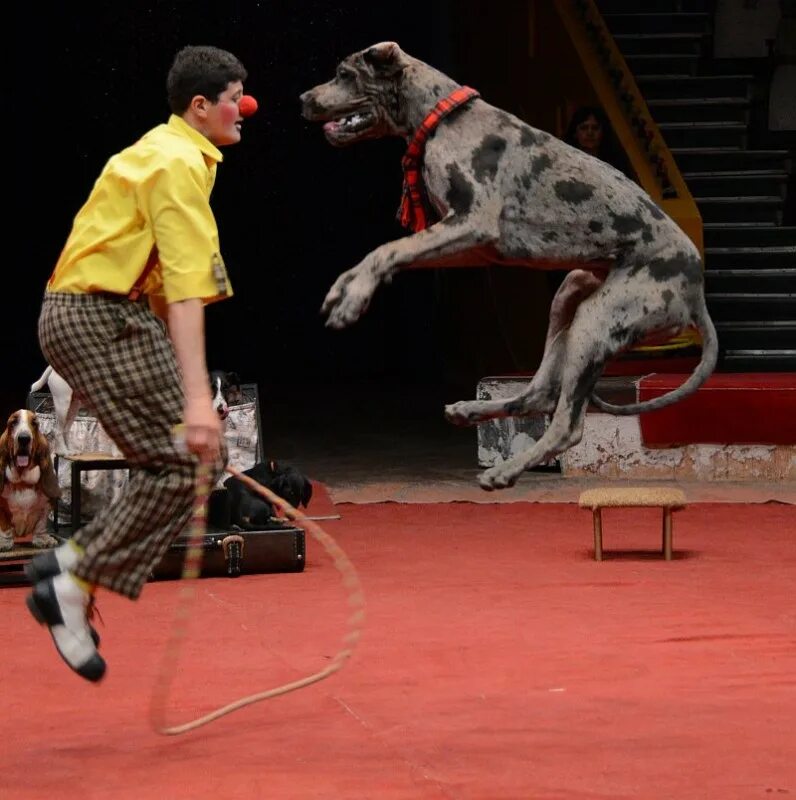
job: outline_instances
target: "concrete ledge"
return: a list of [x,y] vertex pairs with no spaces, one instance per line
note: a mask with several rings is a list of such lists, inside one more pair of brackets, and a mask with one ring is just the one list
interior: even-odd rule
[[642,443],[639,417],[619,417],[608,414],[590,413],[586,417],[582,441],[559,457],[563,474],[569,477],[586,476],[598,476],[606,478],[635,478],[714,481],[731,480],[796,481],[796,447],[788,445],[719,445],[695,444],[672,448],[646,448]]

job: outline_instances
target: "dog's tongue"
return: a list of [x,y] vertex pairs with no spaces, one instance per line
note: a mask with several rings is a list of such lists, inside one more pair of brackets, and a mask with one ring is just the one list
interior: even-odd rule
[[16,459],[17,466],[23,468],[28,466],[29,462],[29,456],[23,455],[19,455]]
[[326,132],[333,131],[340,127],[340,123],[336,121],[328,121],[323,126],[323,130]]

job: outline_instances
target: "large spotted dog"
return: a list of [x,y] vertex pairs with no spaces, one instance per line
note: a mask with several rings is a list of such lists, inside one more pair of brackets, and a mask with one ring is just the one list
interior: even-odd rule
[[[322,308],[332,329],[350,325],[364,313],[376,288],[403,268],[466,265],[522,265],[534,268],[564,267],[570,270],[553,301],[543,360],[525,391],[507,401],[459,402],[445,408],[449,421],[467,425],[492,418],[546,413],[553,414],[547,432],[524,453],[483,473],[478,480],[486,490],[512,485],[522,472],[579,442],[589,398],[600,408],[616,414],[634,414],[667,406],[696,390],[712,372],[717,358],[717,338],[705,306],[702,267],[697,249],[678,226],[634,183],[612,167],[573,148],[476,97],[466,97],[448,114],[438,102],[448,97],[451,106],[460,100],[464,89],[442,73],[401,51],[397,44],[387,41],[346,57],[338,66],[335,78],[302,94],[304,118],[322,122],[327,140],[336,147],[393,134],[410,141],[407,156],[428,125],[428,112],[441,107],[440,120],[425,142],[420,175],[430,209],[439,220],[427,227],[414,223],[415,234],[378,247],[353,268],[340,275],[327,294]],[[703,334],[703,360],[681,387],[658,399],[619,407],[604,402],[592,393],[607,360],[622,350],[651,337],[671,335],[693,325]],[[409,221],[425,214],[416,201],[418,186],[407,179]]]

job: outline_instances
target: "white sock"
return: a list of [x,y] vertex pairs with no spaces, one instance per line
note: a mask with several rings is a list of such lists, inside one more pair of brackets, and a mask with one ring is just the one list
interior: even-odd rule
[[83,552],[82,548],[70,539],[54,550],[54,554],[62,572],[70,571],[76,566]]

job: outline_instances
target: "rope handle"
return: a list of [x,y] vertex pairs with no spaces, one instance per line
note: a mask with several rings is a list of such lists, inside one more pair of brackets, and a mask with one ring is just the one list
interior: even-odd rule
[[[164,735],[177,735],[189,732],[242,708],[300,689],[327,678],[340,669],[351,655],[360,638],[364,621],[365,600],[360,580],[353,565],[343,550],[329,534],[282,498],[233,467],[227,465],[226,472],[241,481],[252,490],[283,511],[289,520],[296,522],[316,540],[330,557],[341,576],[343,585],[348,591],[348,603],[352,611],[342,646],[327,667],[303,678],[243,697],[193,720],[174,726],[166,725],[166,703],[177,669],[181,646],[187,634],[187,624],[196,596],[194,583],[184,584],[175,614],[173,630],[165,648],[152,696],[150,715],[154,730]],[[206,531],[207,505],[213,478],[212,460],[200,459],[196,471],[196,483],[188,546],[183,567],[183,578],[198,578],[201,572],[204,536]]]

